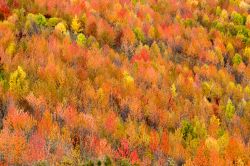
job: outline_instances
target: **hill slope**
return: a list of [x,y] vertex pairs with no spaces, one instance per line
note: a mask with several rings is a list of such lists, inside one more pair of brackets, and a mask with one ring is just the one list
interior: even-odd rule
[[249,137],[250,133],[250,58],[250,6],[248,1],[230,0],[83,0],[0,0],[0,128],[0,161],[2,165],[187,165],[203,166],[214,165],[250,165]]

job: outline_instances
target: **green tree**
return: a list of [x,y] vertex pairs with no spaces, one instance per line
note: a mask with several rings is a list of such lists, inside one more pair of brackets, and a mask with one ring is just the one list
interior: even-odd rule
[[136,37],[139,42],[140,40],[143,44],[145,41],[145,37],[141,29],[140,28],[136,28],[133,30]]
[[229,99],[225,108],[225,116],[229,119],[231,119],[233,116],[235,112],[235,107],[230,99]]
[[233,58],[232,60],[233,64],[238,65],[242,62],[242,58],[240,54],[236,53]]
[[79,46],[84,46],[85,45],[87,40],[84,34],[81,33],[77,35],[77,37],[76,41]]
[[47,26],[51,27],[55,27],[56,25],[62,21],[62,19],[55,17],[50,18],[48,19]]
[[44,18],[46,17],[41,14],[37,14],[39,15],[35,15],[35,22],[40,26],[46,26],[47,22],[46,18]]
[[197,137],[195,133],[194,132],[194,128],[193,126],[189,121],[185,120],[183,121],[182,122],[182,126],[181,130],[183,137],[184,140],[196,138]]
[[235,24],[239,25],[243,25],[244,23],[244,17],[240,14],[234,11],[233,13],[232,11],[231,18],[234,23]]

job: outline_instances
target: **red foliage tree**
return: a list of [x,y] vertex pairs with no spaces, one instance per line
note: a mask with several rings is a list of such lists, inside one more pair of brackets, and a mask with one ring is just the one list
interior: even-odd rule
[[166,155],[168,155],[169,149],[169,141],[168,136],[166,131],[165,130],[162,134],[161,139],[161,145],[160,145],[162,152]]
[[206,153],[206,148],[204,143],[201,143],[197,150],[196,155],[194,159],[194,163],[195,165],[204,166],[209,166],[209,162],[208,157]]
[[10,13],[10,9],[8,5],[6,0],[0,0],[0,14],[4,14],[2,15],[5,16],[5,17],[9,15]]
[[131,62],[133,63],[138,61],[142,61],[141,60],[146,62],[150,60],[150,58],[148,50],[147,51],[144,47],[139,54],[135,54],[132,59]]
[[134,164],[139,162],[139,158],[136,150],[131,151],[130,147],[129,146],[129,141],[128,143],[127,139],[122,139],[121,141],[121,145],[118,149],[115,154],[115,158],[118,159],[129,159],[132,164]]
[[155,131],[151,131],[150,136],[150,148],[152,152],[156,152],[158,148],[159,144],[159,137],[157,132]]
[[31,163],[35,162],[41,160],[39,161],[45,160],[48,154],[48,149],[46,147],[46,141],[43,136],[42,136],[37,133],[36,133],[32,135],[29,141],[29,143],[27,147],[28,148],[27,152],[26,161],[30,162]]

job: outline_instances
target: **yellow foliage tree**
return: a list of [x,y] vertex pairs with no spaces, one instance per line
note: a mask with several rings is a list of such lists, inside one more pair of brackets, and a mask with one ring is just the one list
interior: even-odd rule
[[75,34],[79,33],[81,30],[82,32],[81,25],[77,16],[75,16],[72,21],[71,26],[71,27]]
[[22,67],[18,66],[18,69],[12,73],[11,73],[9,81],[9,87],[10,91],[11,91],[17,95],[20,96],[24,95],[28,92],[29,84],[27,79],[26,78],[26,74],[24,70],[23,71]]

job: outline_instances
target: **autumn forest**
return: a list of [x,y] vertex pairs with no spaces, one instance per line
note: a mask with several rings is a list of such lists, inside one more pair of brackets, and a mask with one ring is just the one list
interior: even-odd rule
[[250,0],[0,0],[0,166],[250,166]]

